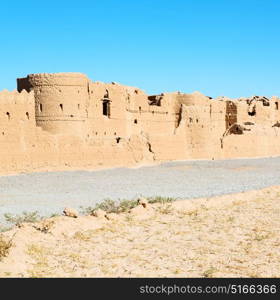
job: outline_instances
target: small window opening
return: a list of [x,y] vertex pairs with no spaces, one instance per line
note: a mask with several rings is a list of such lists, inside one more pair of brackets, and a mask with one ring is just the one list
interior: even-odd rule
[[134,124],[137,124],[137,119],[134,119]]
[[141,106],[139,106],[139,111],[141,114]]
[[255,116],[256,114],[256,110],[254,106],[253,110],[248,112],[248,115],[251,116]]
[[79,111],[80,108],[80,104],[77,105]]
[[8,111],[6,114],[8,118],[9,121],[10,119],[10,113]]
[[29,121],[29,114],[30,113],[26,112],[26,116]]
[[275,102],[275,107],[277,111],[279,109],[279,105],[278,102]]
[[196,120],[197,124],[199,120],[197,118]]
[[109,92],[106,88],[106,94],[105,92],[104,98],[109,99]]
[[118,133],[114,132],[114,136],[115,135]]
[[104,132],[104,135],[106,135],[106,132]]
[[63,104],[59,104],[60,110],[63,111]]
[[189,118],[189,121],[191,124],[193,120],[191,119],[193,118]]
[[40,112],[44,111],[43,110],[43,106],[40,102],[39,107]]
[[117,137],[116,140],[117,143],[119,143],[121,139],[120,137]]
[[5,134],[3,131],[2,133],[3,137]]
[[270,105],[269,101],[265,101],[264,99],[263,104],[263,106],[270,106]]

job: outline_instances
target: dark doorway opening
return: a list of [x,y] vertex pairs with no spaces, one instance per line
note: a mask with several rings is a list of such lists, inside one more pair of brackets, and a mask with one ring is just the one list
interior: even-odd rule
[[110,117],[110,101],[108,100],[103,100],[102,106],[103,114],[104,115],[108,117]]

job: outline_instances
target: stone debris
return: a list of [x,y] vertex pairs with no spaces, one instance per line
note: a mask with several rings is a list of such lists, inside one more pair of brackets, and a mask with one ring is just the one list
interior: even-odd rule
[[64,215],[70,217],[76,218],[78,217],[78,213],[75,209],[66,207],[63,211]]
[[106,217],[106,212],[105,211],[101,209],[96,209],[98,210],[94,210],[92,213],[92,216],[99,217],[97,218],[102,218]]
[[111,220],[119,220],[120,218],[121,217],[117,214],[115,213],[108,213],[110,214],[106,214],[105,217],[106,219]]
[[146,198],[140,197],[138,200],[138,204],[144,206],[142,207],[146,208],[148,204],[148,200]]

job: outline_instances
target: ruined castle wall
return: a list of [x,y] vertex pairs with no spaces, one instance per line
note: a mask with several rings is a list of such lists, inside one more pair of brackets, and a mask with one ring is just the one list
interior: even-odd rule
[[232,135],[227,136],[224,141],[224,145],[223,158],[246,157],[252,157],[275,156],[279,156],[280,138],[280,129],[255,125],[250,131],[238,136]]
[[225,117],[226,111],[226,103],[223,101],[213,101],[198,92],[190,95],[181,96],[181,101],[183,104],[183,118],[185,121],[185,138],[187,145],[187,155],[191,158],[216,158],[220,157],[221,145],[221,138],[226,129],[226,121]]
[[137,88],[125,86],[115,83],[92,82],[85,75],[78,73],[60,73],[56,74],[33,74],[18,80],[18,92],[0,91],[0,173],[7,173],[37,170],[94,169],[99,167],[128,166],[138,163],[180,159],[212,159],[280,155],[280,109],[279,98],[273,96],[270,100],[260,97],[233,100],[225,98],[211,99],[197,92],[191,94],[169,93],[148,96],[145,92]]
[[151,146],[151,150],[154,155],[154,159],[159,160],[169,160],[177,158],[178,159],[184,159],[186,156],[186,152],[187,148],[185,142],[185,136],[184,132],[185,128],[181,122],[181,114],[180,107],[177,96],[177,93],[168,93],[147,97],[148,96],[142,97],[142,103],[140,100],[133,102],[136,103],[133,110],[131,110],[130,123],[134,125],[132,126],[134,134],[144,134],[147,138]]

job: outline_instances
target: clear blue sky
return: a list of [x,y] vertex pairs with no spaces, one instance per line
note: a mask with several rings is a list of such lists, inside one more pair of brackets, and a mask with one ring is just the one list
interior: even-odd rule
[[0,90],[6,88],[12,91],[16,86],[16,78],[24,76],[29,73],[50,72],[84,72],[93,80],[108,82],[114,81],[138,87],[150,94],[171,91],[191,92],[197,90],[209,96],[225,95],[232,97],[255,95],[280,95],[280,0],[124,0],[58,1],[29,1],[0,1]]

